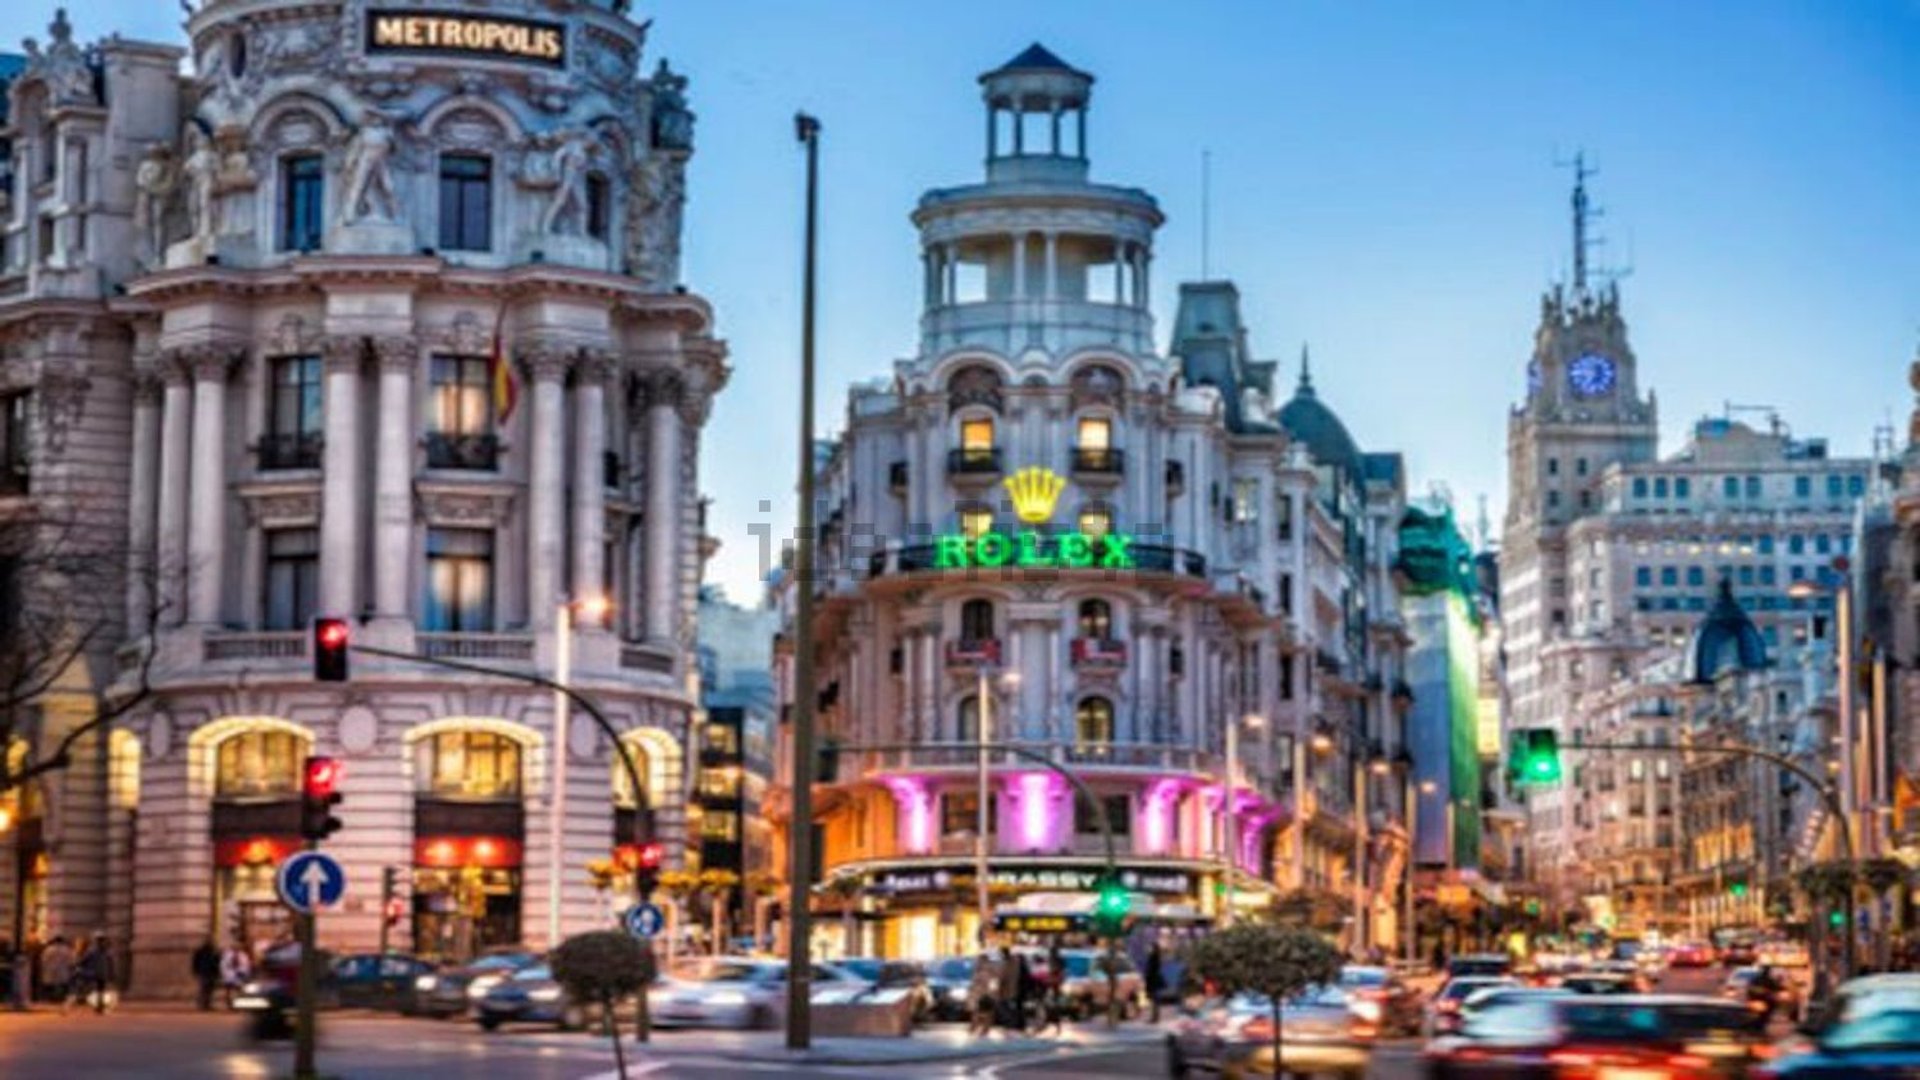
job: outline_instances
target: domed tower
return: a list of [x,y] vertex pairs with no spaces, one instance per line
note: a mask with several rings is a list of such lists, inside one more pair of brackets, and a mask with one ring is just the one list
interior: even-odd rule
[[1059,357],[1078,348],[1098,345],[1144,354],[1152,348],[1152,323],[1148,308],[1152,235],[1164,219],[1154,199],[1143,190],[1092,183],[1088,178],[1087,115],[1094,79],[1036,43],[1004,65],[979,77],[987,112],[987,174],[985,183],[929,191],[912,217],[921,234],[925,280],[922,352],[931,359],[963,347],[984,347],[1012,357],[1036,347]]

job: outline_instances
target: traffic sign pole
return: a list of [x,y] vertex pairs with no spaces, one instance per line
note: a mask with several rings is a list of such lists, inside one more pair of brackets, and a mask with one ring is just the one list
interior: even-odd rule
[[[316,913],[320,905],[318,885],[308,889],[306,911],[296,913],[296,928],[300,950],[296,1000],[297,1011],[294,1080],[318,1080],[315,1058],[315,999],[317,979],[316,934]],[[306,850],[317,851],[318,843],[310,840]]]

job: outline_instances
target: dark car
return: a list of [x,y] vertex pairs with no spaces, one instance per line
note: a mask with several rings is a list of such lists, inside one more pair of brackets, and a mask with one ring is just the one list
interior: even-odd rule
[[1436,1080],[1465,1076],[1479,1080],[1578,1080],[1655,1077],[1661,1080],[1718,1080],[1746,1076],[1765,1050],[1765,1023],[1738,1004],[1691,996],[1580,996],[1522,1001],[1482,1012],[1465,1023],[1458,1034],[1437,1039],[1426,1050],[1428,1076]]
[[[493,1031],[508,1023],[550,1024],[563,1031],[581,1030],[602,1020],[604,1008],[599,1002],[575,1002],[553,978],[550,969],[544,963],[519,969],[508,978],[494,984],[474,1002],[475,1020],[483,1030]],[[619,1013],[632,1015],[635,1001],[629,998],[618,1004]]]
[[398,953],[346,955],[333,960],[330,975],[335,999],[341,1007],[415,1013],[416,980],[436,972],[435,964],[413,956]]
[[913,1021],[919,1024],[932,1018],[934,1002],[926,970],[915,962],[872,958],[845,958],[834,962],[836,966],[873,985],[878,990],[905,989],[913,1003]]
[[1563,976],[1559,981],[1559,986],[1573,993],[1588,995],[1613,995],[1646,993],[1649,989],[1638,976],[1614,972],[1581,972]]
[[1908,1078],[1920,1076],[1920,1010],[1899,1009],[1869,1014],[1837,1024],[1823,1031],[1811,1048],[1781,1057],[1754,1071],[1754,1076],[1768,1080],[1841,1080],[1845,1078]]
[[968,1019],[971,1010],[968,999],[974,968],[974,960],[968,957],[952,957],[934,961],[926,966],[926,986],[931,1002],[931,1019],[938,1021],[955,1021]]
[[539,962],[540,957],[533,953],[519,950],[504,950],[486,954],[464,965],[421,975],[415,979],[415,1012],[420,1015],[439,1017],[463,1016],[493,985],[510,977],[516,972]]
[[1465,976],[1507,976],[1513,972],[1514,962],[1510,954],[1500,953],[1464,955],[1450,959],[1446,966],[1445,975],[1449,980]]

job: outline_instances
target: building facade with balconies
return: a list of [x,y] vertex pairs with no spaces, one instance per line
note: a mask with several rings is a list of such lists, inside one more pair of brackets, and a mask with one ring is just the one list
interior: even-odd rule
[[[457,956],[509,941],[538,947],[607,919],[588,872],[646,812],[667,841],[684,842],[684,750],[698,705],[694,601],[703,558],[696,464],[701,428],[728,371],[709,305],[680,284],[678,254],[692,126],[682,75],[640,72],[646,31],[609,0],[498,0],[432,16],[356,3],[205,0],[187,18],[188,49],[111,40],[83,50],[63,17],[8,90],[13,169],[0,300],[8,385],[28,374],[34,471],[97,469],[117,540],[115,657],[91,695],[131,704],[64,785],[90,784],[52,848],[45,929],[73,934],[103,927],[130,944],[134,987],[153,991],[186,982],[185,956],[203,939],[269,942],[284,931],[272,865],[297,842],[299,763],[309,753],[342,759],[345,828],[329,842],[351,881],[344,909],[323,921],[323,946],[353,951],[380,940],[382,870],[397,870],[407,908],[390,941],[426,954]],[[350,685],[314,684],[308,624],[321,613],[352,618],[356,645],[552,675],[561,654],[642,764],[644,792],[618,782],[612,742],[578,713],[560,734],[550,692],[416,662],[355,655]]]
[[[1122,876],[1148,923],[1211,919],[1225,894],[1264,907],[1288,885],[1318,884],[1349,901],[1356,860],[1384,883],[1398,814],[1389,792],[1366,798],[1377,814],[1355,814],[1352,760],[1400,748],[1392,688],[1400,677],[1391,562],[1403,483],[1396,455],[1361,455],[1317,403],[1297,410],[1320,428],[1292,433],[1273,402],[1274,364],[1252,360],[1230,282],[1185,284],[1169,353],[1156,353],[1148,304],[1152,238],[1162,216],[1149,194],[1088,179],[1086,116],[1093,79],[1037,45],[981,79],[989,124],[986,182],[927,193],[915,212],[927,277],[921,348],[886,380],[851,390],[845,432],[819,455],[817,686],[796,689],[783,651],[782,692],[815,694],[824,761],[815,775],[820,891],[827,949],[924,957],[974,948],[980,742],[988,741],[989,894],[999,914],[1036,903],[1085,908],[1104,857],[1098,810],[1112,826]],[[1310,760],[1315,827],[1303,841],[1295,759]],[[1050,763],[1088,784],[1098,808],[1079,799]],[[783,818],[792,776],[782,773],[770,807]],[[1216,892],[1227,866],[1236,866],[1234,890]],[[791,617],[797,582],[785,581],[782,602]]]

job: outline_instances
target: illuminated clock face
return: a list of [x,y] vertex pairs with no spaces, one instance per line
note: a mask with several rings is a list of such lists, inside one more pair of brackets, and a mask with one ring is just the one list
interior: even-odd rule
[[1599,353],[1583,353],[1572,361],[1568,368],[1569,385],[1576,395],[1586,397],[1601,396],[1613,390],[1616,383],[1616,367],[1611,359]]

